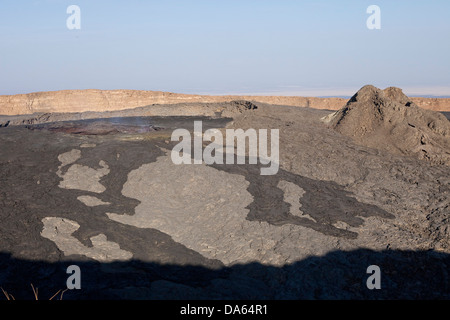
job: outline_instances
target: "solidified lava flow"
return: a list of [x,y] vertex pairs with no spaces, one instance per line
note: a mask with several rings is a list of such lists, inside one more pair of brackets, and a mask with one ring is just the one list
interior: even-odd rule
[[163,128],[147,124],[129,124],[103,120],[98,120],[94,121],[90,121],[60,122],[27,126],[28,129],[33,130],[47,130],[53,132],[61,132],[70,134],[87,135],[104,135],[121,133],[126,134],[139,134],[161,130]]

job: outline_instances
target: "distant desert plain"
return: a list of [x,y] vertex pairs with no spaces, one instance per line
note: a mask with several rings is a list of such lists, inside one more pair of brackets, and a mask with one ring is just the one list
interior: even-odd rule
[[[98,112],[123,110],[155,104],[198,103],[214,103],[227,102],[235,100],[246,100],[278,105],[305,107],[320,109],[337,110],[344,106],[348,99],[331,97],[327,98],[292,96],[269,96],[247,95],[204,95],[184,94],[156,91],[130,90],[106,90],[88,89],[86,90],[65,90],[12,95],[0,95],[0,115],[13,115],[52,112],[77,112],[94,111]],[[450,112],[450,98],[433,98],[411,97],[411,101],[423,108],[436,111]]]

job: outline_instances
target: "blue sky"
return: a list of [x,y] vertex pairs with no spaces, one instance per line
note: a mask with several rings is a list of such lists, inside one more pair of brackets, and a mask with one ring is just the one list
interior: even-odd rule
[[[122,89],[155,90],[185,93],[218,94],[277,94],[323,96],[350,95],[367,83],[378,87],[399,86],[409,95],[450,95],[450,0],[415,1],[411,0],[382,1],[346,0],[275,1],[257,0],[149,1],[139,0],[119,1],[89,0],[1,0],[0,5],[0,94],[10,94],[69,89]],[[381,8],[381,30],[369,30],[365,24],[369,16],[365,9],[373,3]],[[72,4],[80,6],[81,30],[70,30],[66,27],[67,7]]]

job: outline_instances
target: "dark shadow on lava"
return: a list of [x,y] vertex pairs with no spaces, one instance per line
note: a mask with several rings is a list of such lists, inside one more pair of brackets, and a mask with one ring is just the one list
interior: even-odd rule
[[[306,300],[339,299],[343,300],[352,299],[406,299],[410,300],[423,299],[450,299],[450,282],[449,277],[450,255],[433,251],[408,251],[388,250],[379,252],[365,249],[359,249],[352,251],[335,251],[320,257],[312,257],[287,265],[278,267],[252,263],[212,269],[200,266],[164,264],[134,260],[123,262],[100,263],[84,259],[50,263],[17,259],[6,253],[0,253],[0,286],[17,300],[30,300],[34,298],[30,283],[39,288],[39,300],[47,300],[60,289],[65,289],[67,279],[70,275],[66,273],[67,267],[72,264],[79,265],[81,272],[81,290],[67,290],[63,296],[63,300],[86,300],[109,299],[134,300],[139,299],[187,300],[204,299],[208,300],[237,299]],[[367,272],[368,265],[376,265],[381,268],[380,279],[381,289],[369,289],[366,284],[370,276]],[[2,293],[0,300],[6,300]]]

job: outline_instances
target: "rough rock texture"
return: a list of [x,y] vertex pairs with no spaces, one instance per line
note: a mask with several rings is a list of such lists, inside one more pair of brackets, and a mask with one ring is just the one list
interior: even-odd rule
[[349,100],[345,107],[323,119],[333,128],[339,132],[354,139],[357,143],[370,147],[388,151],[395,154],[411,155],[438,164],[450,165],[450,123],[445,116],[441,113],[421,108],[404,94],[401,89],[392,87],[382,90],[369,85],[362,88]]
[[[319,109],[337,110],[343,106],[347,100],[342,98],[328,98],[285,96],[239,96],[227,95],[221,96],[199,95],[181,94],[166,92],[130,90],[105,90],[89,89],[87,90],[66,90],[13,95],[6,95],[0,96],[0,115],[14,115],[40,113],[97,111],[97,112],[121,110],[156,104],[199,103],[214,103],[236,100],[247,100],[279,105],[307,107]],[[450,111],[450,99],[426,98],[413,98],[412,100],[423,108],[439,111]]]
[[[19,299],[31,299],[30,282],[39,287],[44,300],[45,294],[65,287],[68,266],[74,264],[81,268],[83,289],[66,291],[65,299],[450,299],[450,230],[449,226],[450,179],[448,167],[361,145],[325,125],[322,120],[330,111],[255,103],[256,109],[243,103],[208,103],[195,110],[190,103],[184,105],[190,113],[203,112],[198,116],[145,117],[146,108],[123,112],[122,124],[150,123],[165,129],[158,131],[83,135],[46,129],[30,130],[34,125],[1,127],[0,135],[0,286]],[[260,176],[260,164],[190,164],[175,166],[170,157],[170,152],[176,143],[169,138],[176,127],[192,131],[195,120],[203,120],[203,129],[279,129],[280,167],[277,175]],[[366,268],[377,264],[381,270],[381,290],[368,290]],[[171,114],[172,106],[157,105],[158,112]],[[74,125],[89,122],[72,113]],[[389,90],[384,95],[396,94],[396,90]],[[180,113],[184,106],[180,103],[176,107]]]
[[84,246],[77,238],[71,235],[80,228],[80,225],[74,221],[61,218],[51,217],[47,217],[42,220],[44,226],[41,236],[50,240],[57,244],[58,248],[67,254],[81,254],[98,261],[104,262],[108,262],[120,260],[128,260],[132,258],[132,253],[120,249],[119,245],[113,242],[107,241],[105,234],[99,234],[90,238],[93,247]]

